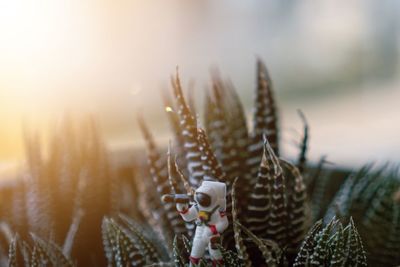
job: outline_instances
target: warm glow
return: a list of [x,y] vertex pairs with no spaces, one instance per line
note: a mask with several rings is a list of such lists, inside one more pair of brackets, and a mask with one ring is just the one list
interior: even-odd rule
[[[116,13],[116,8],[106,2],[97,1],[93,2],[89,1],[85,4],[80,1],[26,0],[0,0],[0,119],[2,123],[0,130],[1,142],[0,160],[19,158],[22,152],[21,131],[23,124],[28,123],[36,130],[47,131],[52,120],[56,119],[67,111],[74,113],[90,112],[95,113],[97,107],[90,100],[96,97],[99,91],[103,90],[110,78],[105,74],[117,64],[110,51],[118,48],[113,42],[121,33],[115,23]],[[135,88],[136,94],[139,89]]]
[[[2,138],[0,159],[5,155],[19,156],[20,152],[15,154],[11,151],[20,150],[22,119],[37,120],[41,115],[37,114],[47,112],[49,106],[48,101],[52,92],[49,85],[59,74],[57,68],[61,65],[55,63],[60,61],[60,51],[69,49],[67,40],[70,36],[60,34],[67,32],[68,24],[66,4],[58,1],[36,1],[6,0],[0,2],[0,104],[1,108],[0,117],[2,122],[1,133]],[[42,82],[46,75],[51,82]]]
[[[66,113],[76,118],[92,113],[98,118],[107,141],[116,144],[137,144],[142,139],[135,124],[136,112],[142,112],[162,140],[168,140],[168,129],[161,111],[174,112],[173,107],[164,107],[160,91],[170,87],[169,78],[179,64],[184,92],[191,78],[195,80],[195,96],[201,97],[204,90],[209,84],[209,66],[217,66],[224,77],[229,76],[237,89],[246,110],[250,113],[253,96],[255,54],[265,60],[273,78],[285,122],[289,125],[298,119],[295,113],[286,110],[301,108],[310,119],[316,156],[321,153],[331,153],[334,161],[350,157],[350,150],[360,154],[359,149],[339,150],[344,147],[341,140],[330,144],[338,150],[323,147],[327,134],[337,135],[346,131],[347,143],[356,146],[350,136],[359,142],[358,131],[372,133],[371,126],[349,128],[353,123],[346,114],[355,114],[353,110],[369,110],[358,115],[374,126],[370,118],[377,114],[360,95],[371,95],[382,88],[389,88],[379,98],[393,100],[399,81],[398,75],[387,80],[388,84],[379,84],[379,75],[398,72],[398,37],[394,37],[399,24],[394,13],[387,14],[371,3],[360,1],[344,3],[332,0],[319,4],[307,0],[294,3],[282,1],[253,1],[121,0],[0,0],[0,162],[23,159],[22,129],[26,128],[44,134]],[[388,122],[386,130],[366,138],[369,152],[358,156],[373,158],[377,153],[382,158],[391,158],[398,154],[391,142],[398,136],[398,129]],[[383,107],[375,107],[385,115],[379,121],[386,121],[397,113],[388,110],[391,106],[381,101]],[[326,107],[333,105],[336,111],[327,119],[321,116]],[[387,148],[379,150],[372,146],[378,142],[370,140],[388,141]],[[352,107],[341,108],[344,98],[352,103]],[[325,134],[321,129],[322,121],[328,123]],[[201,115],[202,98],[198,98],[198,111]],[[349,127],[345,129],[339,128],[345,124]],[[292,115],[293,121],[285,119]],[[378,84],[371,83],[375,78]]]
[[[175,48],[176,14],[171,7],[163,8],[154,2],[90,0],[86,1],[74,0],[0,0],[0,120],[2,124],[0,128],[0,161],[20,158],[22,152],[21,131],[23,124],[30,124],[35,131],[46,132],[52,123],[66,112],[79,116],[90,114],[96,114],[108,121],[112,118],[126,118],[144,105],[145,96],[152,95],[152,106],[160,102],[153,92],[160,87],[160,82],[167,79],[172,68],[179,62],[173,52]],[[112,126],[106,125],[114,135]],[[165,50],[160,49],[161,44]]]

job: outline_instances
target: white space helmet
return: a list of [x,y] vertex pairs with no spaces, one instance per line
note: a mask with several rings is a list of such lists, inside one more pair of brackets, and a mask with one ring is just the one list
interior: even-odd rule
[[207,181],[203,181],[201,185],[196,191],[196,193],[203,193],[209,195],[211,198],[211,205],[206,209],[212,209],[217,205],[219,205],[219,210],[225,210],[226,208],[226,184],[221,182]]

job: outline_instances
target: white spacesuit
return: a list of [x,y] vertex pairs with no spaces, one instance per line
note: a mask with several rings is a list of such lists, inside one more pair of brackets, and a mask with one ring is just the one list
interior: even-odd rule
[[220,234],[227,228],[229,223],[226,214],[225,216],[226,202],[226,185],[220,182],[204,181],[199,188],[195,191],[195,195],[194,199],[196,203],[190,207],[186,204],[176,203],[177,209],[185,221],[196,221],[196,226],[195,235],[192,244],[192,248],[190,258],[191,266],[198,264],[200,260],[203,256],[208,245],[208,247],[213,266],[223,266],[222,256],[218,246],[220,239]]

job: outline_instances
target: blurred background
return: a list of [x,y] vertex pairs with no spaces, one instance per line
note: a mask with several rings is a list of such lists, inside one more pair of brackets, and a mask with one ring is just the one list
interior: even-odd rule
[[310,127],[310,158],[315,161],[326,154],[329,161],[341,166],[358,166],[368,161],[398,162],[400,150],[400,63],[400,2],[395,0],[333,1],[292,0],[254,1],[226,0],[222,1],[154,0],[85,1],[71,0],[0,0],[0,171],[10,170],[23,159],[23,131],[37,131],[46,139],[46,134],[66,113],[75,118],[89,114],[97,118],[108,145],[113,151],[130,150],[143,144],[136,122],[136,117],[139,112],[149,121],[149,125],[162,143],[167,141],[169,135],[159,90],[169,88],[169,78],[178,65],[184,86],[193,83],[200,108],[203,94],[209,83],[210,68],[219,67],[222,76],[232,80],[250,116],[255,86],[255,60],[258,55],[267,64],[273,81],[280,113],[280,120],[285,154],[290,157],[294,151],[293,140],[298,140],[302,129],[296,109],[301,109],[307,117]]

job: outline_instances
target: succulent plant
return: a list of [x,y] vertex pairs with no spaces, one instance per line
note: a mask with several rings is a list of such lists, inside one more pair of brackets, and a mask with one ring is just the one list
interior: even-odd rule
[[[204,131],[201,127],[197,117],[186,102],[178,75],[172,80],[174,101],[169,97],[168,107],[174,133],[173,143],[179,144],[179,153],[185,155],[185,161],[181,161],[180,168],[186,168],[185,174],[192,187],[196,188],[202,180],[212,179],[227,182],[229,195],[233,203],[228,209],[229,218],[232,222],[231,227],[224,234],[226,248],[235,252],[245,266],[267,264],[261,252],[254,253],[254,249],[260,247],[260,243],[250,242],[244,233],[250,234],[277,245],[281,251],[281,257],[275,261],[277,265],[293,264],[301,251],[300,247],[311,224],[321,217],[325,218],[321,226],[326,225],[322,241],[316,242],[306,260],[311,265],[321,264],[322,259],[317,259],[316,254],[325,253],[328,260],[333,255],[335,261],[352,261],[347,254],[340,259],[341,250],[337,244],[344,247],[359,246],[360,255],[365,255],[360,236],[354,225],[361,227],[362,223],[358,218],[359,208],[353,201],[359,201],[363,189],[361,184],[357,186],[358,198],[353,199],[353,185],[348,181],[355,178],[344,178],[350,173],[341,171],[331,172],[323,167],[324,157],[315,169],[306,166],[307,160],[306,154],[309,140],[309,128],[304,114],[299,112],[304,125],[304,132],[297,162],[290,162],[279,157],[279,134],[276,107],[271,80],[263,63],[258,59],[257,66],[257,82],[255,106],[253,118],[253,128],[248,131],[246,116],[232,85],[217,76],[213,77],[211,91],[206,93],[204,120]],[[376,177],[383,175],[382,171],[372,171],[367,166],[349,176],[362,180],[366,177]],[[386,196],[387,201],[395,205],[390,192],[381,193]],[[394,221],[393,216],[389,210],[386,221]],[[365,265],[365,257],[357,263]],[[396,189],[399,185],[391,184],[390,188]],[[333,216],[337,216],[341,221],[333,221]],[[349,223],[349,226],[343,228],[342,223]],[[236,177],[236,190],[232,187]],[[388,204],[375,204],[383,208]],[[332,263],[326,259],[325,267]],[[337,196],[331,188],[338,189]],[[194,168],[202,164],[203,168]],[[336,229],[345,229],[343,233]],[[395,172],[391,177],[398,177]],[[337,175],[341,179],[333,179]],[[369,212],[373,210],[366,207]]]
[[[36,254],[40,254],[43,249],[40,245],[45,243],[39,240],[46,240],[47,248],[51,244],[59,244],[65,254],[74,258],[74,263],[85,265],[105,264],[101,235],[101,223],[103,216],[113,212],[115,203],[118,199],[114,187],[116,182],[112,174],[105,146],[101,139],[95,122],[90,119],[80,125],[79,131],[71,121],[67,118],[60,127],[56,127],[53,137],[46,152],[36,136],[27,135],[26,144],[28,168],[22,171],[22,177],[13,190],[11,208],[18,205],[18,209],[12,209],[13,216],[3,218],[13,231],[18,232],[19,236],[18,240],[28,240],[33,239],[33,245],[29,246]],[[34,233],[34,238],[32,238],[30,233]],[[42,154],[47,153],[47,158]],[[84,250],[90,247],[90,251]]]
[[[139,125],[146,142],[147,164],[143,163],[142,153],[138,154],[135,162],[122,165],[108,152],[92,119],[78,127],[67,119],[54,133],[46,154],[37,134],[26,134],[27,167],[13,187],[4,189],[3,197],[9,199],[9,204],[1,207],[2,222],[0,229],[0,260],[6,260],[10,266],[188,266],[194,225],[183,222],[172,203],[162,203],[161,195],[172,193],[193,193],[203,180],[224,181],[228,187],[227,215],[231,226],[224,232],[221,249],[226,266],[366,266],[395,266],[400,264],[400,180],[398,170],[394,165],[375,168],[370,164],[356,171],[326,168],[324,156],[316,166],[308,166],[307,153],[309,138],[309,127],[304,114],[299,112],[304,126],[297,159],[293,161],[282,158],[279,135],[277,107],[270,77],[262,60],[257,60],[257,81],[252,128],[248,127],[247,117],[233,85],[214,74],[211,89],[205,93],[204,117],[202,121],[196,114],[194,97],[185,98],[178,73],[172,79],[172,94],[162,93],[173,137],[169,147],[158,146],[144,118],[139,118]],[[206,257],[198,264],[205,267],[209,264]],[[7,259],[5,253],[7,245],[9,251]]]

